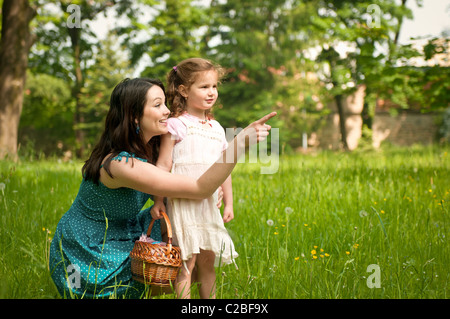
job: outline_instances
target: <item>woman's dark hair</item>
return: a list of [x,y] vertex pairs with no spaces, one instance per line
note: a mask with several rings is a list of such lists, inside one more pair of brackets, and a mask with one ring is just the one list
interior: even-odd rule
[[162,82],[155,79],[143,78],[129,79],[127,78],[119,83],[114,89],[111,95],[110,102],[110,107],[105,120],[105,129],[98,143],[94,148],[89,158],[85,163],[82,169],[83,177],[98,184],[102,162],[105,157],[108,156],[103,166],[107,173],[112,177],[110,170],[110,159],[119,154],[120,152],[125,151],[138,157],[145,159],[151,163],[155,163],[159,152],[160,136],[154,136],[147,144],[143,138],[142,131],[137,130],[136,120],[139,122],[143,115],[144,107],[147,101],[147,93],[150,88],[155,85],[159,86],[165,94],[165,89]]

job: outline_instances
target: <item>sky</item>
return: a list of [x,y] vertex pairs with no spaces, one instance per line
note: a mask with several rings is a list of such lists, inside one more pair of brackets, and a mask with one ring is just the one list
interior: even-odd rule
[[413,10],[414,20],[404,20],[400,34],[400,43],[404,44],[408,43],[410,37],[435,36],[440,36],[443,30],[447,30],[450,37],[450,0],[423,0],[423,4],[421,8],[417,7],[415,0],[409,0],[406,5]]

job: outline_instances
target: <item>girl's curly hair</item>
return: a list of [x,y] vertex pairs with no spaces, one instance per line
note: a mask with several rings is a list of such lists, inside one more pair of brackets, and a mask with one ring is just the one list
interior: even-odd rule
[[[219,65],[215,64],[209,60],[201,58],[189,58],[181,62],[170,71],[167,76],[166,101],[171,111],[171,117],[177,117],[185,112],[187,106],[185,97],[181,95],[178,89],[180,85],[184,85],[188,89],[196,81],[199,72],[214,70],[217,72],[219,81],[220,82],[225,73],[224,69]],[[207,116],[211,118],[212,116],[207,112]]]

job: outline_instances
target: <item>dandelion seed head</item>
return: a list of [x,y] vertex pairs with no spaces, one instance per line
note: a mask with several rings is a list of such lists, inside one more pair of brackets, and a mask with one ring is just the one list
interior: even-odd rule
[[367,216],[368,214],[365,210],[361,210],[359,213],[359,216],[362,218]]
[[273,226],[274,223],[273,220],[269,219],[267,221],[267,225],[269,226]]
[[285,209],[285,213],[287,214],[291,214],[293,211],[294,210],[290,207],[286,207]]

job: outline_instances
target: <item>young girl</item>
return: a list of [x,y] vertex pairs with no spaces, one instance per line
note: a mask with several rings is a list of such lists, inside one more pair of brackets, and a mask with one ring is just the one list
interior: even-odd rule
[[[168,134],[162,136],[159,156],[156,165],[161,168],[171,172],[192,177],[197,177],[203,174],[215,161],[227,147],[227,143],[224,130],[219,123],[211,118],[210,111],[218,97],[217,85],[222,74],[221,68],[204,59],[192,58],[183,61],[173,68],[168,75],[168,86],[167,99],[172,115],[168,120]],[[224,222],[230,221],[234,216],[233,212],[231,174],[222,185],[224,206],[223,219],[217,206],[217,190],[212,197],[201,200],[194,200],[174,198],[168,198],[167,211],[172,224],[174,243],[180,246],[181,254],[184,264],[177,278],[175,289],[179,298],[190,298],[191,279],[195,265],[197,273],[197,279],[201,284],[199,288],[200,298],[215,298],[215,265],[233,263],[238,255],[235,250],[233,242],[224,226]],[[155,198],[155,204],[151,212],[154,218],[160,218],[159,211],[164,210],[163,197]]]

